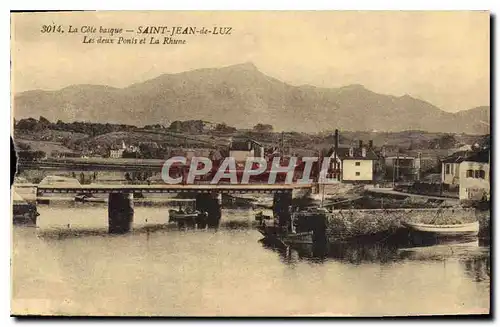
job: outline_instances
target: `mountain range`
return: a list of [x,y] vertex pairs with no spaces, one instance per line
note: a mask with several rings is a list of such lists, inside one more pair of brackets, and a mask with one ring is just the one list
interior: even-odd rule
[[388,131],[418,130],[436,132],[487,134],[490,111],[489,105],[453,113],[446,112],[428,102],[408,96],[394,96],[375,93],[360,85],[350,85],[338,88],[322,88],[308,85],[294,86],[263,74],[251,62],[220,68],[206,68],[174,74],[164,74],[156,78],[122,88],[98,85],[74,85],[55,91],[33,90],[16,94],[13,101],[14,115],[16,119],[42,116],[52,121],[82,121],[120,123],[142,126],[148,124],[167,124],[172,121],[197,119],[226,124],[240,128],[250,128],[258,123],[272,124],[276,130],[304,132],[316,132],[336,129],[354,131]]

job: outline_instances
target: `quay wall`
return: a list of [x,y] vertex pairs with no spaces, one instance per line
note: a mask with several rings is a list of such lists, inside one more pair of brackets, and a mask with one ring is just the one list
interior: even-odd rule
[[357,209],[333,210],[331,214],[327,215],[327,226],[326,231],[328,239],[337,241],[342,240],[347,240],[356,237],[395,232],[404,228],[401,221],[406,221],[418,223],[434,223],[448,224],[473,222],[479,219],[482,232],[489,233],[489,214],[478,214],[475,209],[471,208],[403,208],[401,209]]

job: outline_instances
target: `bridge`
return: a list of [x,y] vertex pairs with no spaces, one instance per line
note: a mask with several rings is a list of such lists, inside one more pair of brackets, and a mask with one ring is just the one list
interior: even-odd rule
[[313,184],[169,184],[147,185],[137,185],[129,184],[121,185],[96,184],[94,185],[68,186],[60,185],[47,185],[37,186],[37,194],[41,195],[55,193],[219,193],[223,194],[234,193],[244,194],[251,193],[265,193],[269,194],[294,192],[292,190],[309,189],[313,188]]
[[160,172],[162,168],[165,160],[155,159],[129,159],[119,158],[115,159],[103,158],[66,158],[64,159],[52,159],[33,161],[24,161],[22,160],[18,162],[18,168],[21,170],[46,170],[69,171],[121,171],[123,172],[152,171]]
[[37,187],[37,195],[60,193],[84,194],[89,193],[108,193],[108,233],[125,233],[130,231],[132,225],[134,212],[133,205],[133,193],[190,193],[195,196],[196,210],[206,213],[206,223],[210,227],[218,227],[221,216],[221,195],[225,193],[262,193],[273,194],[273,212],[278,218],[280,225],[287,226],[290,222],[290,213],[289,208],[292,203],[293,190],[312,190],[313,184],[170,184],[148,185],[100,185],[67,186],[63,185],[42,185]]

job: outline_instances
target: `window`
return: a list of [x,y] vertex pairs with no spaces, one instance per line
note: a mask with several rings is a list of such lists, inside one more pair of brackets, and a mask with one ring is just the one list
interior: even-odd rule
[[450,174],[450,166],[452,165],[448,164],[445,164],[445,174]]
[[483,170],[475,170],[474,173],[474,178],[486,179],[485,178],[485,171]]
[[466,172],[466,176],[467,178],[472,177],[473,177],[474,173],[474,171],[472,170],[467,170]]
[[356,176],[360,176],[360,172],[356,172],[355,174]]
[[360,166],[360,162],[355,162],[355,166]]

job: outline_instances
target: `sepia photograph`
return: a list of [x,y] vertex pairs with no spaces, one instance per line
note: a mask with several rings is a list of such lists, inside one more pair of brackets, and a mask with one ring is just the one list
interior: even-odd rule
[[11,189],[10,310],[11,316],[88,317],[397,317],[479,315],[487,318],[491,313],[491,217],[490,32],[492,17],[489,11],[106,11],[10,12],[11,140],[18,160]]

